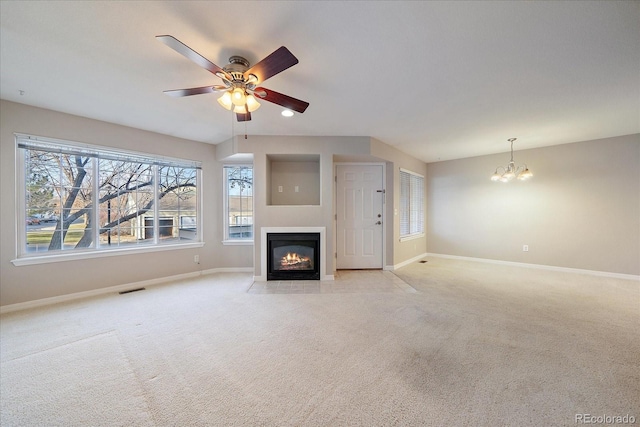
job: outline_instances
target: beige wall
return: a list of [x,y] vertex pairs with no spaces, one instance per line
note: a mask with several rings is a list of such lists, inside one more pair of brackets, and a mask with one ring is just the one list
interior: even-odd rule
[[[393,265],[425,252],[426,240],[420,239],[409,244],[398,242],[398,218],[393,214],[397,201],[397,180],[399,167],[404,167],[423,174],[426,170],[425,164],[389,146],[368,137],[291,137],[253,136],[246,139],[235,138],[217,146],[177,138],[6,101],[0,101],[0,165],[2,177],[0,184],[0,306],[106,288],[113,286],[218,268],[246,268],[255,265],[255,274],[260,276],[260,227],[295,226],[325,226],[327,230],[327,274],[333,274],[334,233],[334,162],[339,161],[373,161],[385,163],[387,176],[387,218],[393,218],[393,225],[387,225],[387,258],[384,265]],[[14,267],[11,262],[16,256],[16,201],[15,132],[185,159],[200,160],[203,166],[202,195],[202,210],[204,247],[173,250]],[[254,161],[255,246],[223,246],[222,169],[225,159],[238,153],[252,153]],[[320,160],[320,204],[313,206],[269,206],[266,198],[269,181],[265,178],[269,169],[267,155],[318,155]],[[200,256],[200,265],[193,262],[194,254]]]
[[387,228],[387,241],[393,243],[387,246],[392,248],[391,253],[387,252],[387,262],[389,266],[394,266],[403,263],[403,262],[425,254],[427,249],[427,236],[402,242],[399,241],[400,230],[399,217],[397,209],[399,205],[400,195],[400,167],[424,176],[426,181],[427,167],[425,163],[378,140],[372,138],[371,143],[371,154],[387,161],[387,206],[386,219],[393,218],[393,226]]
[[[386,227],[386,253],[385,266],[393,266],[419,255],[426,253],[426,238],[399,243],[399,219],[394,211],[399,199],[399,168],[403,167],[426,175],[426,164],[390,146],[369,137],[316,137],[294,136],[253,136],[246,139],[234,139],[219,145],[219,158],[240,153],[253,153],[254,161],[254,204],[255,222],[254,269],[256,277],[261,275],[261,243],[260,228],[293,226],[298,227],[326,226],[327,237],[326,258],[327,262],[325,274],[331,275],[334,271],[335,234],[334,223],[335,206],[334,167],[336,162],[380,162],[386,165],[387,182]],[[304,206],[291,205],[287,206],[270,204],[268,194],[274,184],[269,177],[273,171],[273,162],[269,161],[269,157],[276,158],[284,153],[303,156],[316,155],[320,156],[320,205]]]
[[[640,134],[515,152],[516,162],[526,162],[535,175],[531,182],[493,183],[488,178],[496,167],[508,161],[509,153],[427,164],[369,137],[282,137],[260,136],[232,140],[218,147],[0,100],[0,306],[186,273],[224,267],[254,267],[256,275],[260,275],[260,226],[327,226],[327,274],[333,273],[334,197],[333,177],[335,161],[380,161],[386,164],[387,188],[386,222],[387,255],[384,265],[396,265],[426,252],[640,275]],[[30,134],[187,159],[203,161],[202,187],[204,247],[17,267],[10,262],[16,255],[16,185],[14,132]],[[254,153],[256,246],[222,246],[222,162],[216,161],[216,149],[220,158],[237,153]],[[268,180],[258,178],[268,176],[268,154],[314,154],[320,157],[320,204],[315,206],[269,206],[266,200]],[[396,212],[399,196],[399,171],[400,167],[427,175],[427,237],[399,243],[399,224]],[[200,255],[200,265],[192,261],[195,254]],[[529,245],[529,252],[521,252],[524,244]]]
[[[640,134],[514,152],[515,164],[526,163],[535,176],[529,182],[493,183],[489,178],[497,166],[507,164],[509,153],[428,164],[427,198],[428,252],[435,253],[636,275],[640,275]],[[529,252],[523,252],[522,245],[529,245]]]
[[[319,162],[307,161],[270,161],[270,193],[271,197],[269,205],[320,205],[320,175]],[[294,187],[298,187],[297,193]],[[282,192],[278,191],[281,186]]]
[[[0,166],[1,171],[0,194],[0,305],[5,305],[97,289],[134,282],[222,267],[251,267],[253,251],[251,247],[222,247],[222,183],[222,165],[215,161],[215,146],[167,136],[5,101],[0,101]],[[201,248],[175,250],[25,266],[15,267],[10,261],[16,257],[16,199],[15,144],[14,132],[29,134],[186,159],[200,160],[203,164],[202,198],[203,202],[203,223],[205,246]],[[195,264],[193,260],[195,254],[200,255],[200,264]]]
[[[261,238],[260,231],[262,227],[326,227],[326,274],[332,275],[334,266],[333,260],[334,246],[331,237],[334,233],[333,223],[333,155],[337,153],[352,154],[361,154],[368,151],[369,138],[361,137],[315,137],[293,136],[251,136],[247,139],[238,139],[234,141],[238,153],[253,153],[254,161],[254,271],[256,276],[261,276]],[[268,156],[276,156],[285,154],[300,155],[318,155],[320,160],[320,204],[307,206],[293,205],[286,206],[269,204],[268,195],[271,180],[267,178],[271,171],[271,163]]]

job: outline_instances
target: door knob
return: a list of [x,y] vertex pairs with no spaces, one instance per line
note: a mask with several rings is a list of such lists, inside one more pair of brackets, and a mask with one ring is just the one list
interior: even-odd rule
[[374,224],[376,225],[380,225],[383,223],[380,221],[378,221]]

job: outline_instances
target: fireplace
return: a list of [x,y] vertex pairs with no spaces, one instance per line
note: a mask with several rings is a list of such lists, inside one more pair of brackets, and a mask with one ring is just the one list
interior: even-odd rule
[[320,280],[320,233],[315,233],[311,232],[307,233],[280,232],[278,233],[266,233],[266,239],[267,249],[266,253],[267,257],[266,261],[267,267],[267,280]]

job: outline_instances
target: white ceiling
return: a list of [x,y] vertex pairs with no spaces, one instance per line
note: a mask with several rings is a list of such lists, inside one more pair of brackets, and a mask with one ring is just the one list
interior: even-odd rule
[[245,128],[249,135],[293,135],[372,136],[428,162],[509,151],[508,137],[517,137],[516,150],[640,132],[640,2],[597,1],[533,2],[403,2],[240,1],[236,2],[142,1],[133,2],[89,1],[79,2],[1,1],[0,6],[0,97],[4,99],[213,144],[245,131],[244,123],[232,125],[231,114],[219,106],[213,94],[171,99],[162,90],[221,84],[219,79],[156,40],[154,35],[171,34],[222,68],[231,55],[243,55],[253,64],[284,44],[300,61],[297,65],[268,80],[263,86],[311,103],[306,112],[287,119],[280,116],[281,107],[264,101]]

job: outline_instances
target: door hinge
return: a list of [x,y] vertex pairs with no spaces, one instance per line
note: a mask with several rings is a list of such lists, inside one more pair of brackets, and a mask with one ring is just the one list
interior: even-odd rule
[[337,214],[335,214],[334,217],[335,220],[337,220]]
[[337,182],[337,176],[338,175],[334,176],[334,182],[338,183]]
[[337,253],[338,252],[334,253],[334,256],[337,260]]

